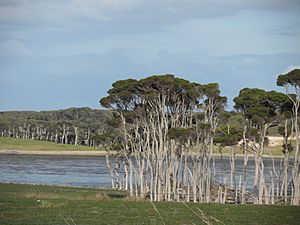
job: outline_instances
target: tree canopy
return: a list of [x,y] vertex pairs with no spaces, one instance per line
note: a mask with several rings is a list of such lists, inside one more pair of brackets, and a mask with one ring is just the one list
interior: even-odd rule
[[255,124],[260,125],[271,122],[282,113],[286,111],[291,109],[291,102],[285,94],[274,91],[266,91],[261,89],[253,88],[245,88],[240,91],[238,96],[233,99],[235,104],[234,108],[239,111],[243,112],[244,116]]

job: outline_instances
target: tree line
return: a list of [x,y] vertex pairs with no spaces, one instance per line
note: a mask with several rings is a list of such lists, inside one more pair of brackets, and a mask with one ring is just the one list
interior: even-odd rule
[[[130,79],[116,81],[108,92],[108,95],[100,100],[101,105],[113,112],[114,135],[108,135],[102,139],[107,146],[107,150],[116,150],[118,153],[107,154],[107,163],[112,179],[112,187],[128,191],[138,197],[148,197],[154,201],[178,201],[209,202],[228,202],[229,191],[235,203],[246,203],[250,201],[257,204],[274,204],[279,201],[288,204],[299,205],[300,196],[299,147],[300,142],[299,138],[300,70],[296,69],[277,77],[277,85],[284,87],[285,93],[264,90],[256,88],[243,88],[234,99],[234,108],[241,116],[241,120],[238,124],[232,125],[230,119],[234,113],[225,112],[227,98],[222,96],[217,83],[202,84],[188,81],[171,75],[155,75],[140,80]],[[282,153],[285,157],[278,171],[274,166],[270,174],[270,183],[266,181],[263,157],[268,145],[267,135],[270,128],[275,126],[279,127],[278,131],[283,137]],[[230,178],[224,177],[222,184],[214,181],[214,159],[213,150],[214,146],[233,146],[229,159],[231,168]],[[255,176],[253,182],[253,193],[249,194],[247,190],[247,167],[249,154],[253,154],[255,162]],[[235,161],[235,151],[239,147],[243,152],[244,168],[239,178],[239,184],[236,184]],[[291,150],[293,154],[293,167],[289,166]],[[297,140],[294,147],[291,141],[293,136]]]
[[65,144],[83,145],[92,146],[99,146],[102,134],[111,130],[111,127],[108,122],[111,117],[111,112],[104,110],[93,110],[89,108],[70,108],[63,110],[43,111],[39,112],[31,111],[16,111],[0,112],[0,137],[6,137],[17,138],[48,141]]

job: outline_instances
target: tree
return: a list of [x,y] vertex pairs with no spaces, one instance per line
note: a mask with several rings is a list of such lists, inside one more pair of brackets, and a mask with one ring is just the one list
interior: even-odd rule
[[[210,160],[212,151],[213,137],[219,122],[218,117],[226,102],[226,98],[220,95],[218,84],[200,85],[168,74],[166,75],[155,75],[139,80],[128,79],[115,82],[108,92],[108,96],[99,100],[102,106],[113,110],[121,123],[116,124],[122,135],[123,150],[117,154],[125,156],[120,164],[124,165],[125,177],[123,187],[129,186],[130,193],[143,198],[147,193],[151,200],[157,201],[164,200],[177,200],[184,199],[189,202],[191,195],[194,201],[210,202]],[[192,157],[192,166],[187,163],[189,153],[192,149],[196,152]]]
[[264,195],[268,196],[268,191],[265,183],[264,174],[264,166],[262,158],[266,150],[268,143],[267,134],[269,128],[275,125],[278,125],[280,121],[279,115],[286,109],[289,104],[289,99],[284,94],[273,91],[265,91],[261,89],[253,88],[254,89],[245,88],[240,91],[239,96],[234,98],[235,105],[234,108],[243,113],[244,121],[244,145],[246,150],[249,150],[254,153],[255,159],[255,174],[253,186],[258,195],[257,200],[259,204],[262,204],[263,198]]
[[294,164],[292,173],[293,183],[293,193],[292,204],[295,205],[299,205],[300,203],[300,173],[299,169],[300,165],[300,158],[299,149],[300,141],[299,124],[300,102],[300,69],[295,69],[283,75],[279,75],[277,79],[277,85],[285,88],[286,94],[293,104],[292,113],[293,111],[293,118],[292,120],[295,133],[296,140],[296,144],[294,160]]

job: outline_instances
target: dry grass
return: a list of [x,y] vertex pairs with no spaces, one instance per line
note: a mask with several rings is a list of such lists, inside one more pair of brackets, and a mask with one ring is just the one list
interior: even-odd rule
[[102,192],[98,193],[97,193],[94,198],[88,199],[91,200],[99,200],[97,201],[106,200],[111,200],[111,198],[105,193],[100,193]]
[[34,192],[32,193],[25,193],[24,196],[25,198],[32,199],[60,199],[61,197],[60,195],[53,193],[44,193],[38,192]]
[[48,209],[55,209],[62,208],[66,206],[66,203],[64,202],[57,202],[42,200],[37,200],[38,204],[39,204],[39,208]]
[[128,195],[124,198],[124,201],[144,201],[147,199],[144,197],[140,197],[133,195],[132,196]]
[[95,194],[85,195],[78,194],[74,195],[65,195],[53,193],[52,193],[32,192],[31,193],[27,193],[23,194],[23,197],[29,199],[43,200],[48,199],[46,200],[53,199],[58,199],[77,200],[95,200],[99,201],[106,200],[111,200],[111,197],[105,193],[100,192]]

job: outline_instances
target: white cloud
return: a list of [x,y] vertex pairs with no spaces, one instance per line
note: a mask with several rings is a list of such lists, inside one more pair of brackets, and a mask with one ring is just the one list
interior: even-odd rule
[[67,0],[63,1],[59,0],[0,0],[0,22],[10,23],[13,22],[24,23],[28,22],[32,23],[61,22],[77,21],[77,19],[90,19],[100,21],[134,21],[141,22],[158,21],[161,23],[172,23],[190,18],[198,18],[215,17],[232,15],[244,10],[282,10],[290,8],[292,9],[299,8],[300,4],[299,0],[253,0],[251,1],[245,0],[157,0]]
[[139,0],[68,0],[64,1],[58,0],[45,0],[41,1],[37,0],[15,0],[13,1],[2,1],[0,4],[0,21],[5,22],[29,22],[33,23],[58,21],[63,22],[65,20],[80,19],[84,18],[89,19],[94,19],[102,21],[108,20],[110,16],[117,12],[122,12],[134,9],[137,4],[138,4]]

